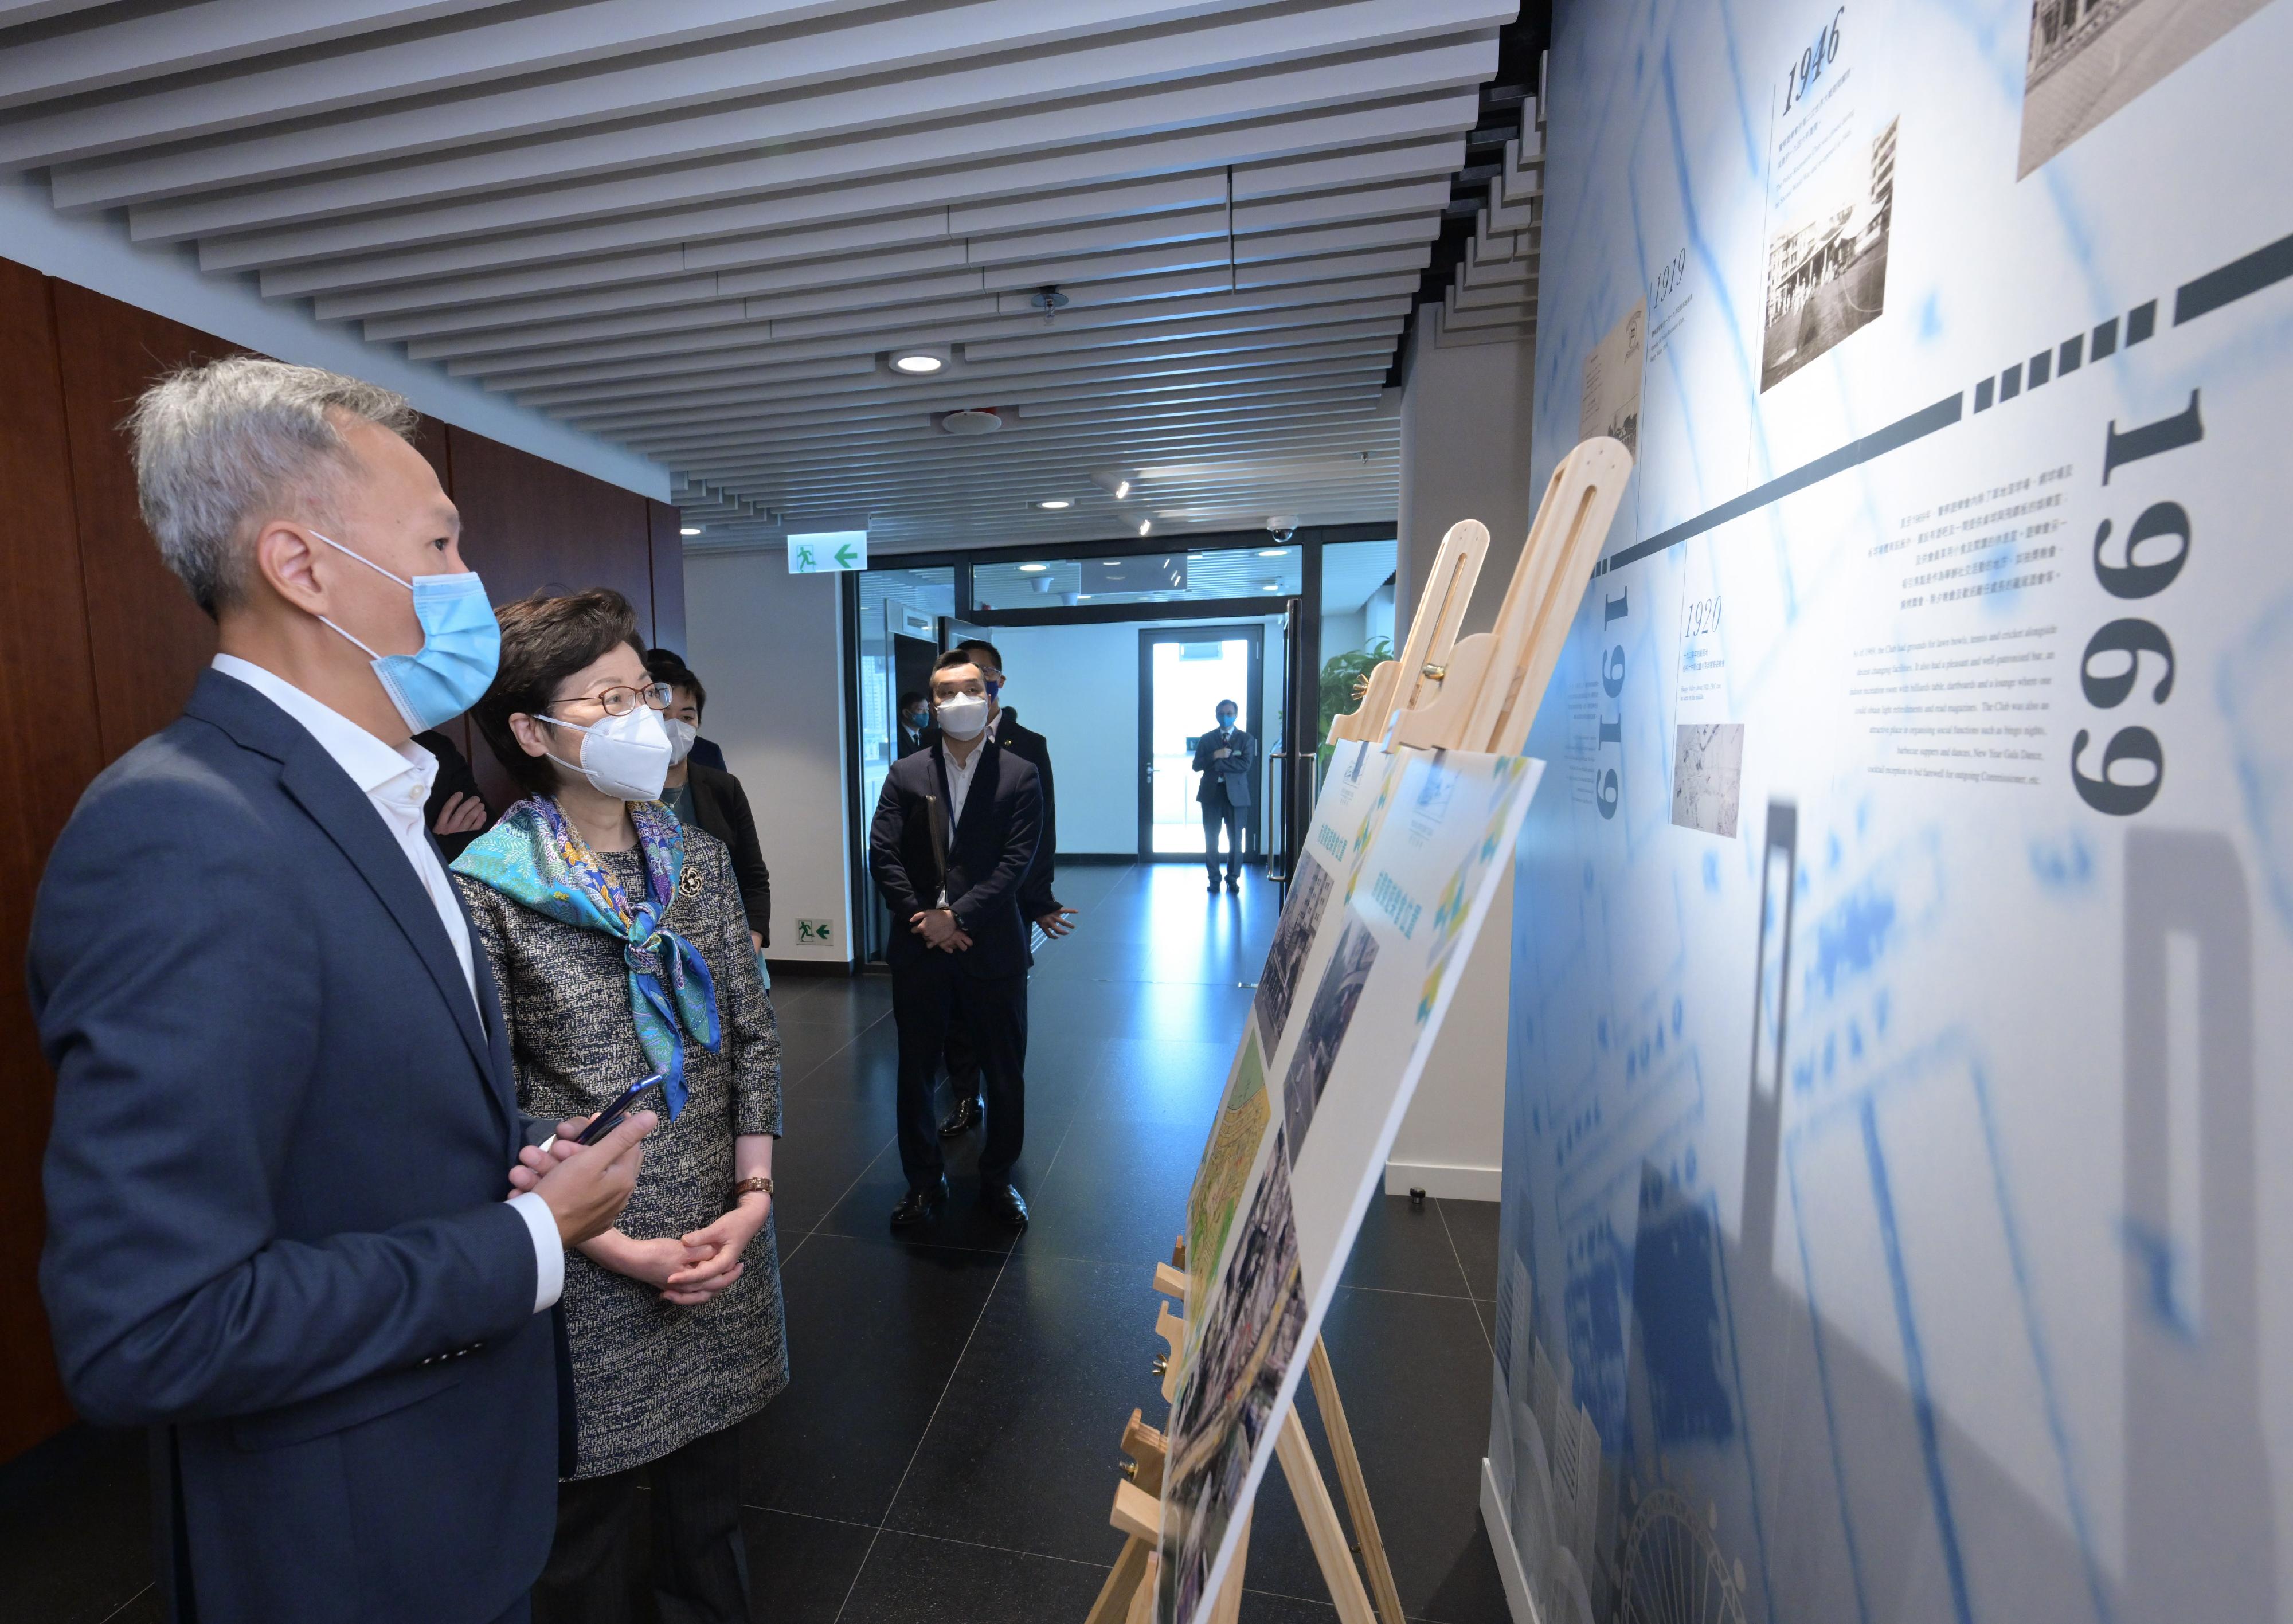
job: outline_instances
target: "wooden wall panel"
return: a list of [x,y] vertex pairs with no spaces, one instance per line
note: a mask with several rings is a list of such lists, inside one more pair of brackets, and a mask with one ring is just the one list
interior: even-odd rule
[[[79,793],[105,763],[174,719],[215,646],[215,628],[162,563],[142,521],[122,419],[153,378],[181,365],[242,351],[210,335],[0,258],[0,779],[11,791],[0,807],[0,958],[20,967],[39,873]],[[538,589],[610,585],[632,598],[644,635],[657,636],[655,576],[682,637],[681,545],[674,511],[624,490],[428,418],[416,442],[466,516],[465,556],[499,603]],[[36,1291],[36,1261],[45,1229],[38,1168],[52,1116],[53,1087],[21,991],[0,993],[0,1461],[41,1441],[70,1422]],[[466,747],[498,810],[515,796],[475,730],[459,719],[445,730]],[[667,547],[655,548],[656,507],[668,516]]]
[[55,1369],[36,1276],[45,1226],[39,1169],[52,1114],[53,1083],[38,1047],[20,977],[35,889],[51,847],[81,792],[105,759],[96,730],[97,700],[77,552],[61,369],[46,279],[25,267],[0,260],[0,547],[8,585],[0,594],[0,777],[10,788],[0,802],[0,954],[16,985],[0,996],[0,1460],[61,1429],[72,1417]]
[[[490,599],[498,605],[537,591],[567,592],[603,586],[620,591],[636,609],[640,636],[652,633],[653,597],[647,498],[464,429],[448,427],[453,498],[463,517],[462,556],[466,564],[482,574]],[[489,803],[498,812],[522,794],[473,725],[471,759]]]
[[652,602],[652,643],[686,654],[683,546],[680,512],[669,504],[649,500],[646,504],[650,521]]
[[638,610],[641,629],[650,626],[652,588],[646,498],[464,429],[449,426],[448,434],[454,499],[462,516],[464,562],[484,576],[490,598],[498,605],[539,590],[563,592],[603,586],[621,591]]
[[141,518],[127,441],[117,426],[154,378],[185,363],[242,353],[243,347],[65,281],[53,280],[52,288],[70,445],[70,466],[104,754],[107,761],[174,720],[215,646],[215,626],[163,563]]

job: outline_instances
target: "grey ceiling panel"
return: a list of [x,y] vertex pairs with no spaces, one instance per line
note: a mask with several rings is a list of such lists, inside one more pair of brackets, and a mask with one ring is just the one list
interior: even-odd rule
[[[1394,342],[1419,288],[1512,6],[1493,0],[264,0],[121,4],[0,0],[0,170],[44,173],[60,210],[114,213],[139,242],[190,244],[207,272],[253,276],[261,290],[662,462],[707,547],[762,544],[792,521],[863,513],[882,549],[1231,528],[1290,511],[1309,523],[1390,519],[1398,491],[1398,424],[1383,384]],[[963,439],[939,426],[947,412],[993,407],[1002,431]],[[1124,469],[1134,488],[1118,503],[1090,477]],[[893,369],[906,351],[941,361],[928,377]],[[1059,516],[1026,507],[1053,490],[1076,500]]]

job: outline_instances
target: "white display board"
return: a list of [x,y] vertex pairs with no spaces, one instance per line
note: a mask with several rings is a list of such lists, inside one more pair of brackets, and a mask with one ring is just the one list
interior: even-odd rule
[[1188,1333],[1169,1429],[1158,1616],[1172,1624],[1193,1624],[1214,1598],[1275,1440],[1349,1251],[1491,899],[1543,765],[1522,757],[1387,751],[1378,744],[1337,746],[1188,1207]]

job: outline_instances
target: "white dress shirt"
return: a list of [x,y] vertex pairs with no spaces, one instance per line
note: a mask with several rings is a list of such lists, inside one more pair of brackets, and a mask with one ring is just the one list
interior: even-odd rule
[[[477,1003],[473,951],[467,922],[422,816],[439,767],[436,757],[413,741],[395,748],[262,666],[227,654],[216,654],[212,668],[250,686],[284,711],[314,738],[366,796],[395,839],[429,897],[454,949],[482,1025],[484,1012]],[[510,1199],[532,1236],[537,1259],[536,1312],[555,1303],[563,1290],[563,1249],[554,1214],[537,1194],[523,1191]]]
[[[984,753],[986,741],[984,730],[967,762],[960,765],[947,748],[944,737],[938,748],[949,790],[948,830],[952,847],[973,779]],[[944,884],[935,905],[943,908],[950,906],[948,894]],[[949,854],[943,854],[944,863]]]

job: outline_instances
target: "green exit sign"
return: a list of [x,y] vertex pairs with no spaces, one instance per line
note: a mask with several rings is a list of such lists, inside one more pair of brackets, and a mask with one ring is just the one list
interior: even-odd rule
[[787,538],[790,573],[834,572],[865,569],[868,532],[864,530],[812,532],[790,532]]
[[831,925],[830,921],[814,919],[798,919],[797,924],[798,945],[828,945],[831,938]]

